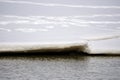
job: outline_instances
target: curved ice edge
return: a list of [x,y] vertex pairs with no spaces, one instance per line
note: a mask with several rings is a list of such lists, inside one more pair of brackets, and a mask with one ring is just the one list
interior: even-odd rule
[[55,42],[53,43],[50,42],[46,43],[0,43],[0,52],[68,52],[72,51],[79,52],[88,53],[89,51],[88,46],[86,42]]
[[[116,54],[120,54],[120,52],[119,48],[115,49],[117,48],[108,47],[109,45],[107,47],[103,48],[101,48],[101,47],[106,45],[107,44],[103,43],[105,41],[91,41],[93,42],[81,41],[76,42],[72,41],[74,42],[46,42],[42,43],[44,42],[40,43],[0,43],[0,53],[7,52],[76,52],[84,54],[111,54],[109,55],[114,54],[114,55]],[[103,45],[100,47],[101,43]],[[109,42],[109,40],[106,41]]]

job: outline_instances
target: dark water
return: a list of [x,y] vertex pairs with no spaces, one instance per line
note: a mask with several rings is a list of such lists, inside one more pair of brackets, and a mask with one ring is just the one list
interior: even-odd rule
[[120,56],[100,56],[94,55],[94,56],[68,55],[46,55],[28,56],[2,56],[4,55],[0,56],[0,80],[120,80]]

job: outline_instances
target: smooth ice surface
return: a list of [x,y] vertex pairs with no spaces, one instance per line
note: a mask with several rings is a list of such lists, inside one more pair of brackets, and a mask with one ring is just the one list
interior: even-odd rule
[[[8,50],[7,48],[3,46],[2,47],[3,43],[12,43],[10,44],[14,43],[13,45],[15,48],[8,48],[11,50],[19,49],[20,47],[25,49],[26,49],[26,45],[19,45],[19,43],[35,43],[42,44],[48,42],[50,42],[50,44],[54,45],[54,42],[61,43],[60,46],[66,42],[71,42],[70,44],[72,44],[72,46],[75,46],[72,42],[76,42],[81,45],[81,41],[84,41],[85,43],[89,48],[89,53],[115,53],[119,54],[120,52],[120,1],[118,0],[90,0],[92,1],[86,0],[35,0],[6,0],[0,0],[0,41],[1,47],[0,51],[4,50]],[[18,48],[16,48],[16,45],[14,46],[15,42],[17,44]],[[33,45],[32,46],[31,44],[29,49],[32,49]],[[38,48],[38,45],[34,45],[34,47],[37,46]],[[8,45],[7,47],[9,47],[9,44]]]

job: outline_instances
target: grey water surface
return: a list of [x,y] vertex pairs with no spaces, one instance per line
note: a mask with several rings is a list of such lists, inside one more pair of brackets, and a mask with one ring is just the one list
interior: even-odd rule
[[72,55],[40,55],[42,56],[38,55],[40,56],[26,56],[22,57],[18,56],[11,56],[3,57],[5,56],[0,57],[0,80],[120,80],[120,57],[118,56],[90,56]]

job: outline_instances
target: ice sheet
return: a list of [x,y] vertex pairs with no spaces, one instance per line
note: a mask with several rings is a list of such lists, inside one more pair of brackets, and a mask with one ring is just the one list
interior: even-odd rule
[[[59,0],[61,1],[55,0],[24,0],[0,0],[0,51],[27,51],[34,50],[51,49],[55,51],[56,50],[66,50],[64,49],[70,50],[72,46],[76,48],[72,48],[79,51],[86,52],[92,54],[97,54],[101,53],[108,54],[120,54],[120,5],[120,1],[118,0],[90,0],[92,1],[86,0]],[[77,44],[77,49],[76,47]]]

